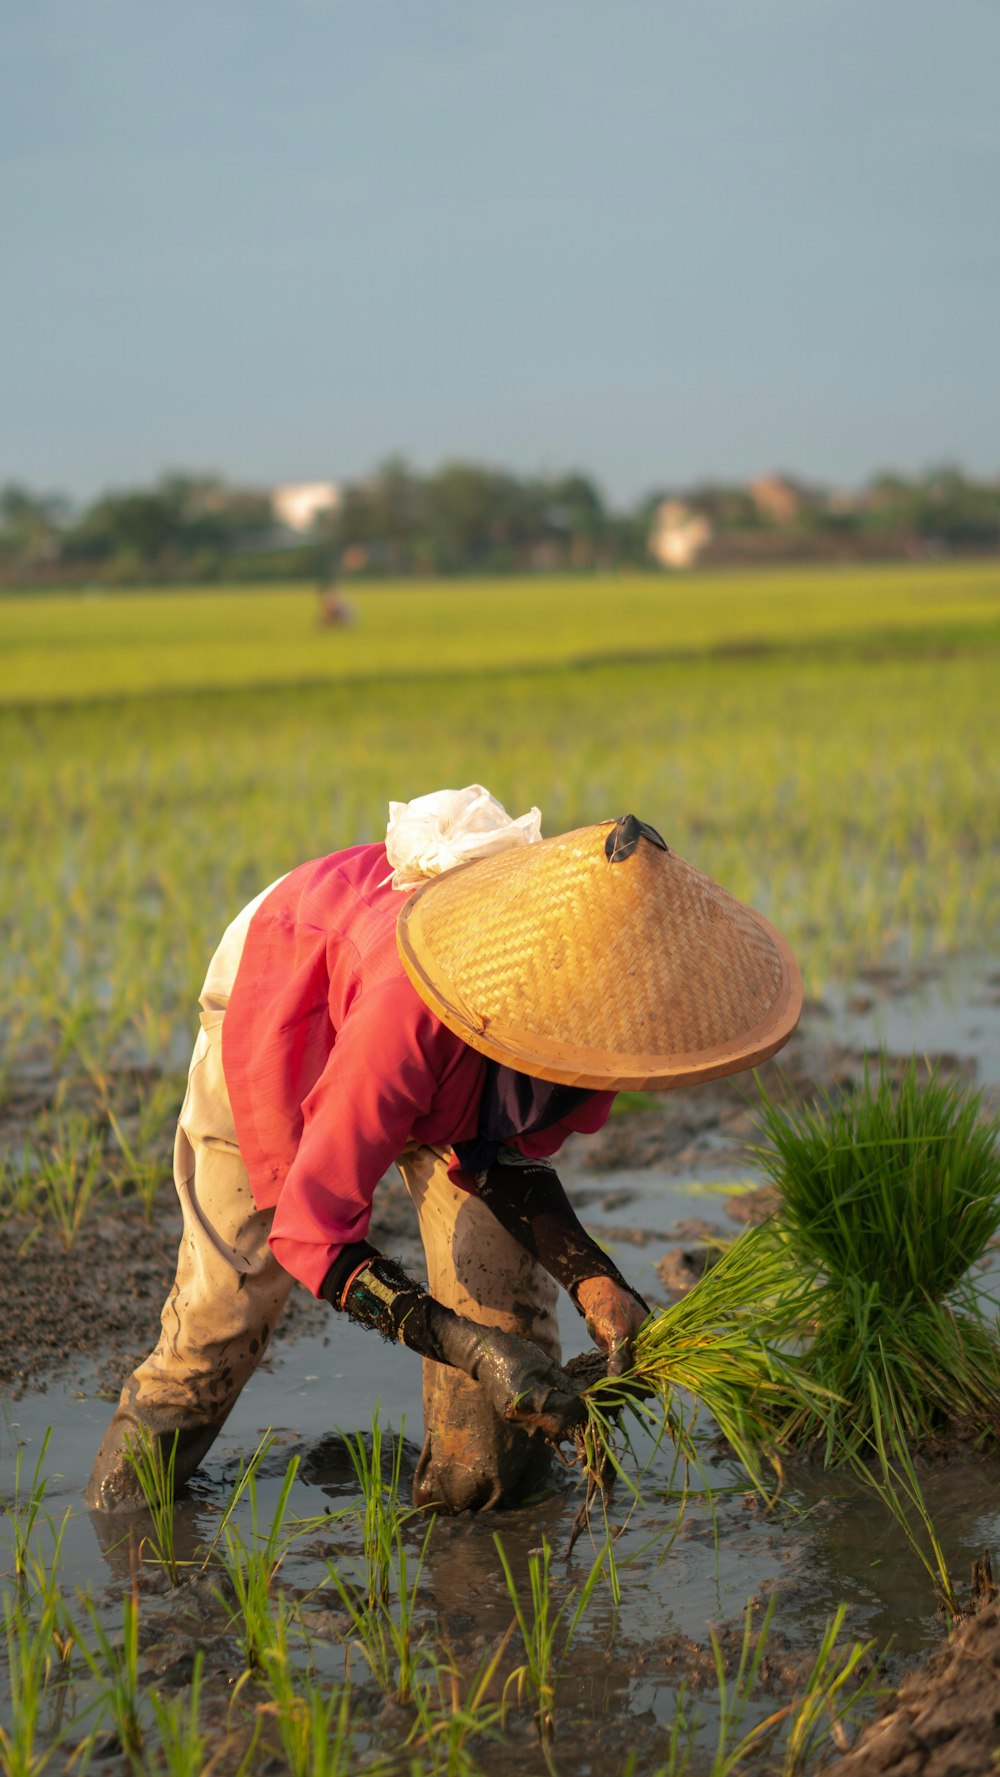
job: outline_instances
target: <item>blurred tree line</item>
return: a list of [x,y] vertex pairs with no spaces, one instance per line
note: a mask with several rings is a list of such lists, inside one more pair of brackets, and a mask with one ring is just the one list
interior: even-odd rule
[[880,472],[863,489],[841,493],[806,486],[787,477],[762,477],[747,485],[706,483],[687,489],[659,488],[625,512],[612,510],[596,483],[580,471],[559,476],[522,476],[466,462],[451,462],[427,474],[394,457],[368,476],[342,485],[337,503],[304,531],[280,523],[270,491],[234,487],[218,477],[172,474],[151,487],[109,492],[78,512],[63,497],[9,484],[0,490],[0,583],[5,585],[118,584],[525,572],[606,570],[620,566],[653,567],[649,544],[656,514],[699,515],[708,541],[698,556],[704,565],[774,560],[860,559],[1000,552],[1000,481],[976,480],[951,466],[911,478]]

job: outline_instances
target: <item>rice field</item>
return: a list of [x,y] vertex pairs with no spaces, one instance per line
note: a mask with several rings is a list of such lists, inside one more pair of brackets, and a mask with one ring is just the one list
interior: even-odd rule
[[[548,832],[635,808],[679,851],[772,917],[797,948],[810,992],[863,964],[992,943],[1000,925],[1000,807],[995,682],[1000,653],[1000,570],[981,567],[718,581],[543,582],[365,591],[354,631],[319,633],[305,593],[141,595],[0,601],[3,876],[0,882],[0,1026],[9,1042],[43,1027],[71,1043],[80,1030],[106,1054],[122,1043],[156,1061],[180,1042],[211,946],[235,910],[270,880],[306,857],[382,834],[387,803],[445,784],[483,781],[514,811],[538,802]],[[783,646],[734,657],[711,649],[736,630]]]
[[1000,618],[1000,567],[984,563],[715,575],[671,580],[645,575],[390,583],[347,588],[356,621],[348,629],[316,630],[317,597],[299,585],[266,590],[247,588],[9,596],[0,599],[0,700],[39,701],[128,696],[154,691],[284,684],[339,683],[516,668],[529,671],[576,662],[696,653],[714,648],[749,649],[924,637],[939,644],[993,633]]
[[[634,809],[685,856],[765,912],[792,941],[813,998],[869,969],[988,951],[1000,935],[1000,568],[989,564],[665,580],[650,577],[356,588],[352,629],[320,632],[308,591],[187,591],[0,599],[0,1112],[29,1067],[50,1097],[44,1112],[0,1151],[0,1219],[47,1220],[68,1249],[109,1191],[156,1201],[206,960],[229,918],[266,883],[307,857],[382,835],[388,802],[448,784],[485,782],[515,814],[537,802],[548,833]],[[74,1477],[60,1490],[43,1444],[48,1400],[7,1403],[0,1424],[0,1589],[9,1678],[0,1687],[0,1774],[88,1766],[117,1771],[371,1771],[405,1777],[477,1777],[478,1772],[592,1770],[612,1777],[809,1770],[877,1679],[872,1662],[896,1620],[855,1636],[839,1599],[871,1623],[879,1563],[909,1559],[907,1537],[869,1500],[838,1531],[824,1483],[791,1489],[788,1519],[752,1515],[746,1474],[714,1459],[704,1425],[687,1472],[650,1453],[649,1495],[585,1538],[564,1566],[565,1499],[477,1528],[411,1519],[400,1494],[414,1456],[371,1424],[385,1364],[339,1398],[353,1443],[315,1459],[330,1410],[277,1377],[269,1402],[312,1438],[306,1477],[276,1450],[231,1505],[232,1463],[176,1514],[156,1499],[141,1538],[103,1548],[97,1568]],[[701,1680],[646,1685],[644,1664],[682,1572],[688,1638],[715,1620]],[[773,1573],[804,1534],[829,1579],[765,1604]],[[806,1656],[777,1699],[762,1686],[786,1610]],[[61,1397],[57,1435],[93,1445],[106,1405]],[[979,1495],[947,1535],[949,1559],[966,1561],[983,1515]],[[294,1345],[295,1361],[324,1374],[326,1333]],[[233,1437],[249,1451],[256,1408],[239,1403]],[[137,1109],[134,1069],[148,1069]],[[632,1666],[610,1668],[621,1645]]]

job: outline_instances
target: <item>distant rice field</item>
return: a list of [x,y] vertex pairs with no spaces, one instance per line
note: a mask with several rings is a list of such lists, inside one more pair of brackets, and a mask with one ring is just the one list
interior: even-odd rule
[[538,802],[549,833],[633,809],[684,855],[767,913],[797,948],[810,989],[885,957],[991,945],[1000,935],[1000,569],[987,566],[677,580],[503,582],[352,590],[358,620],[352,630],[319,632],[308,592],[192,592],[0,600],[3,871],[0,875],[0,1025],[11,1057],[31,1033],[95,1066],[123,1051],[155,1060],[182,1052],[207,958],[224,925],[249,896],[299,860],[384,833],[387,803],[445,785],[484,781],[515,814]]
[[347,594],[357,619],[349,629],[319,630],[316,595],[302,586],[35,595],[0,597],[0,701],[43,701],[131,695],[168,690],[373,680],[430,673],[537,668],[585,661],[679,654],[716,649],[839,644],[918,637],[931,641],[991,633],[1000,622],[1000,564],[974,564],[815,570],[666,578],[651,575],[419,582],[350,587]]

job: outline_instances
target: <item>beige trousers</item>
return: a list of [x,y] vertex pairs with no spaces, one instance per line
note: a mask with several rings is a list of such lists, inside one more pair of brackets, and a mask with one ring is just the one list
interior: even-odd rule
[[[91,1506],[104,1510],[138,1503],[136,1481],[126,1450],[141,1426],[169,1445],[177,1434],[176,1475],[179,1482],[193,1472],[220,1430],[243,1387],[266,1352],[293,1283],[266,1245],[274,1211],[256,1209],[236,1138],[220,1054],[224,1005],[209,1003],[194,1050],[174,1149],[174,1176],[183,1218],[176,1277],[162,1312],[160,1338],[153,1352],[129,1378],[97,1456],[85,1497]],[[447,1175],[448,1151],[409,1144],[397,1162],[417,1215],[432,1295],[461,1315],[526,1336],[559,1362],[555,1284],[476,1198],[456,1188]],[[425,1439],[415,1479],[414,1500],[453,1511],[487,1508],[524,1495],[544,1478],[549,1453],[543,1443],[499,1419],[476,1384],[456,1370],[423,1360]]]

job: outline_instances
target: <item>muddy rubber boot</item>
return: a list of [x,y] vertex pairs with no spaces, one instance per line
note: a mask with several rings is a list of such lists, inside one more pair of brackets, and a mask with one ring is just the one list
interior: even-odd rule
[[492,1408],[478,1384],[457,1370],[425,1359],[423,1366],[423,1392],[426,1435],[414,1478],[413,1500],[416,1507],[429,1506],[449,1514],[516,1505],[544,1486],[549,1473],[552,1451],[543,1440],[502,1419]]
[[176,1418],[154,1408],[142,1407],[136,1399],[137,1390],[134,1378],[123,1389],[121,1399],[97,1452],[90,1478],[83,1493],[84,1503],[94,1512],[125,1512],[141,1509],[145,1503],[134,1467],[128,1456],[129,1443],[135,1444],[144,1428],[160,1443],[165,1461],[169,1456],[175,1435],[177,1439],[174,1478],[178,1487],[194,1473],[220,1431],[222,1420],[214,1424],[178,1425]]

